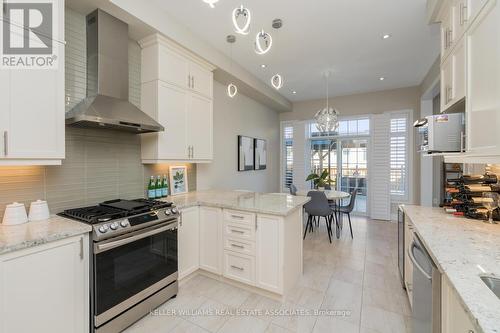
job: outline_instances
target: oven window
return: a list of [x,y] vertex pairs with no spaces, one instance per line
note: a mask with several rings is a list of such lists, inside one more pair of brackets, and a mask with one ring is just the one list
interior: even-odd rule
[[161,233],[132,242],[95,255],[95,289],[96,294],[95,301],[96,316],[100,314],[140,292],[177,271],[177,230],[168,230]]

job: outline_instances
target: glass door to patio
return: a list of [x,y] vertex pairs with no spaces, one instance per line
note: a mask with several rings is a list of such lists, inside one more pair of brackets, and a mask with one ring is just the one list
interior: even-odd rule
[[[324,170],[330,170],[331,188],[351,193],[356,188],[358,189],[354,211],[359,214],[363,215],[367,213],[367,183],[368,165],[367,158],[368,138],[345,139],[340,138],[336,139],[315,139],[311,140],[311,171],[315,173],[319,174]],[[345,205],[349,203],[349,198],[343,204]]]
[[357,193],[354,211],[361,214],[367,214],[367,186],[368,164],[367,159],[368,139],[364,138],[360,139],[343,139],[339,140],[338,144],[340,150],[338,163],[341,167],[337,177],[338,177],[338,184],[337,188],[342,191],[351,193],[355,189],[357,189]]

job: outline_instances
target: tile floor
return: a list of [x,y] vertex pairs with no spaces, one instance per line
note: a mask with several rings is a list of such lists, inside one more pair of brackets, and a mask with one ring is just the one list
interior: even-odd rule
[[[293,290],[280,302],[215,280],[199,274],[181,285],[177,298],[165,303],[156,310],[126,330],[127,333],[157,333],[184,332],[195,333],[199,332],[236,333],[240,332],[257,333],[283,333],[287,332],[322,333],[338,332],[343,333],[401,333],[410,332],[410,312],[408,300],[400,285],[397,267],[397,225],[394,223],[375,221],[356,216],[353,220],[354,241],[350,238],[348,227],[344,229],[341,239],[329,244],[323,220],[321,228],[307,235],[304,244],[304,275]],[[323,314],[313,315],[307,310],[338,310],[340,315]],[[259,313],[258,310],[269,310],[269,313]],[[273,310],[281,315],[272,315]]]

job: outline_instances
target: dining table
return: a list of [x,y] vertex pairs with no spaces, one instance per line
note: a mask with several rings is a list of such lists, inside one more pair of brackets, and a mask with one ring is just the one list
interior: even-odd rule
[[340,233],[342,229],[343,225],[343,221],[340,210],[335,209],[335,207],[341,207],[341,201],[350,197],[350,193],[342,191],[334,190],[316,190],[312,189],[310,190],[301,190],[297,191],[297,195],[303,196],[307,196],[309,191],[320,191],[324,192],[327,198],[330,202],[334,203],[334,215],[336,224],[336,233],[337,239],[340,238]]

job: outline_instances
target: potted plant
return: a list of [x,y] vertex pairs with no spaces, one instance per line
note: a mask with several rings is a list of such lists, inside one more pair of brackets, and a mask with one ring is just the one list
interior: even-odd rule
[[313,181],[314,187],[319,190],[324,190],[326,185],[331,183],[331,181],[329,178],[329,173],[326,169],[319,175],[315,173],[311,173],[306,179],[306,181]]

